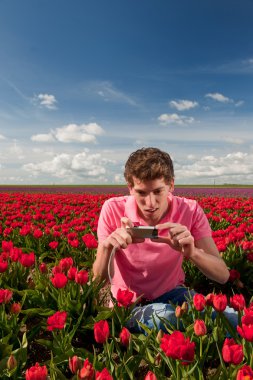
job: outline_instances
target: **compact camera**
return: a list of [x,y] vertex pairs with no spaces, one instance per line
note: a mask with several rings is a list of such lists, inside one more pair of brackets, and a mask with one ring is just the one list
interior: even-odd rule
[[130,234],[133,238],[145,239],[146,238],[154,239],[158,238],[158,230],[153,226],[136,226],[134,227],[127,227],[127,229]]

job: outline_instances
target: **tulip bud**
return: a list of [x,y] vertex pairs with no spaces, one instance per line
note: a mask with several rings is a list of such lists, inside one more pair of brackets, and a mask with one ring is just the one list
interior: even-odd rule
[[14,303],[11,305],[10,312],[14,314],[19,314],[21,310],[21,304],[19,303]]
[[195,320],[194,325],[194,331],[197,336],[202,336],[206,335],[207,331],[207,329],[204,321],[202,320]]
[[176,318],[181,318],[183,316],[184,312],[182,309],[182,307],[178,305],[175,310],[175,314]]
[[188,311],[188,309],[189,307],[187,302],[183,302],[182,306],[181,307],[181,308],[184,312],[185,313],[189,312]]
[[76,372],[82,368],[82,360],[76,355],[71,358],[69,358],[69,367],[72,373],[74,374],[78,373]]
[[161,343],[161,339],[163,338],[164,334],[164,332],[160,329],[157,334],[156,339],[157,343]]
[[7,369],[10,370],[12,370],[17,367],[17,361],[15,357],[13,357],[15,356],[11,354],[10,357],[9,356],[6,366],[7,364]]

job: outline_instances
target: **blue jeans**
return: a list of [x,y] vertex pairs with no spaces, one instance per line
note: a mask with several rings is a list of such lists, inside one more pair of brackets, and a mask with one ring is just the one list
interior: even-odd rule
[[[140,322],[145,325],[150,329],[157,328],[167,332],[166,328],[161,318],[167,321],[174,326],[178,325],[177,324],[177,319],[175,315],[175,305],[182,305],[186,300],[186,302],[193,297],[197,291],[191,290],[184,286],[177,286],[177,287],[153,300],[149,303],[145,305],[138,305],[133,309],[131,317],[128,321],[126,326],[131,332],[136,333],[142,333],[144,332],[138,322]],[[238,313],[228,306],[223,313],[235,329],[238,323]],[[216,315],[216,311],[212,311],[212,319],[215,319]]]

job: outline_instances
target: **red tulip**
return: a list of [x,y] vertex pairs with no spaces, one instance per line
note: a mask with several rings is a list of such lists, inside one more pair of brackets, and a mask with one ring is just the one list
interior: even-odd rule
[[245,365],[238,370],[236,380],[253,380],[253,371],[251,367],[247,365]]
[[113,380],[113,378],[111,374],[110,373],[107,368],[104,368],[101,372],[97,371],[96,372],[95,379],[98,380]]
[[70,371],[74,374],[76,374],[82,367],[82,360],[76,355],[71,358],[69,358],[69,365]]
[[78,372],[78,379],[83,380],[93,380],[94,375],[95,371],[92,365],[87,358],[84,362],[83,366]]
[[77,272],[77,268],[75,267],[71,267],[68,271],[67,273],[67,277],[69,280],[74,281],[75,279],[75,278]]
[[94,249],[98,247],[98,243],[94,235],[90,233],[87,234],[83,236],[82,235],[82,239],[87,248]]
[[21,310],[21,308],[22,308],[20,303],[14,303],[11,305],[10,312],[14,314],[19,314]]
[[242,294],[236,294],[231,297],[230,298],[230,306],[235,309],[234,310],[238,311],[241,310],[241,311],[245,309],[246,303],[244,297]]
[[75,277],[75,282],[81,285],[85,285],[88,281],[89,277],[88,271],[84,270],[80,270],[82,271],[76,272]]
[[165,333],[161,340],[161,346],[160,344],[161,349],[165,352],[166,356],[170,357],[174,359],[179,359],[183,365],[187,365],[191,363],[194,359],[195,349],[195,343],[190,341],[189,337],[185,338],[184,335],[179,331],[172,331],[174,332],[170,335],[166,334]]
[[65,325],[67,317],[67,312],[63,311],[57,311],[56,313],[49,317],[48,316],[47,323],[47,329],[48,331],[52,331],[56,329],[63,329]]
[[157,378],[155,374],[151,371],[148,371],[148,372],[145,377],[144,380],[157,380]]
[[40,366],[39,363],[36,363],[35,366],[33,366],[28,369],[27,369],[25,374],[26,376],[26,380],[46,380],[47,378],[48,372],[46,366]]
[[121,344],[126,347],[128,346],[131,338],[131,334],[127,328],[125,327],[123,327],[120,333],[120,336],[119,334]]
[[196,321],[195,319],[194,326],[194,331],[197,336],[202,336],[206,335],[207,331],[207,329],[204,321],[202,320],[197,319]]
[[203,311],[205,307],[206,303],[206,301],[204,295],[200,294],[195,294],[193,298],[193,302],[195,309],[199,311]]
[[118,302],[118,306],[128,307],[129,306],[132,304],[133,296],[134,298],[134,293],[128,290],[129,289],[124,290],[118,289],[117,295],[116,297]]
[[0,304],[4,303],[5,304],[9,303],[10,299],[12,298],[13,292],[8,289],[0,289]]
[[22,253],[22,254],[19,260],[21,264],[25,267],[30,267],[35,264],[35,256],[34,252],[32,252],[29,254]]
[[243,360],[244,355],[243,354],[243,349],[242,345],[236,344],[233,338],[226,338],[224,343],[223,345],[222,352],[223,360],[228,363],[231,363],[236,365],[240,364]]
[[109,325],[107,321],[106,320],[102,320],[97,322],[94,324],[94,337],[97,343],[101,343],[102,344],[106,342],[110,334]]
[[52,283],[55,288],[64,288],[67,283],[68,280],[65,274],[61,273],[57,273],[54,275],[55,276],[50,278]]
[[227,305],[227,299],[226,295],[222,294],[217,294],[219,295],[214,295],[213,300],[213,306],[215,310],[219,312],[223,312],[226,309]]

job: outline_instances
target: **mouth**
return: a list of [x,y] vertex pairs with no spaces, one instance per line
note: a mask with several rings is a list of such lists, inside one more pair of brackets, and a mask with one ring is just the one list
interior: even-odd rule
[[159,208],[156,208],[152,209],[145,209],[144,211],[148,213],[153,213],[157,211],[158,209]]

